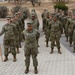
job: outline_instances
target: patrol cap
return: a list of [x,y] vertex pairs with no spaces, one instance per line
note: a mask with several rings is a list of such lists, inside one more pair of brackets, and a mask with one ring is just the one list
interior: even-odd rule
[[53,14],[52,13],[48,13],[50,14],[48,15],[53,17]]
[[18,12],[18,15],[22,14],[20,13],[22,12]]
[[48,14],[51,12],[47,11],[47,15]]
[[15,16],[19,15],[17,14],[19,13],[15,13]]
[[11,18],[14,18],[15,16],[16,15],[11,15]]
[[31,16],[37,16],[35,14],[37,13],[33,12],[32,11]]
[[47,9],[44,9],[44,11],[47,11]]
[[53,18],[58,18],[58,15],[54,15]]
[[35,13],[35,9],[32,9],[31,12],[33,12],[34,11]]
[[6,17],[8,21],[9,20],[12,18],[9,16]]
[[51,13],[49,13],[49,15],[54,15]]
[[27,23],[27,27],[28,26],[32,25],[32,21],[30,19]]

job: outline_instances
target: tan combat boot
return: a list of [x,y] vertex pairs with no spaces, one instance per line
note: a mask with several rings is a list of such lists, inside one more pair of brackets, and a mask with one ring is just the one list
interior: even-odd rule
[[8,56],[5,56],[4,62],[6,62],[8,60]]
[[60,50],[61,49],[58,49],[58,53],[61,54],[62,54]]
[[52,48],[50,54],[52,54],[53,53],[53,49]]
[[38,72],[37,67],[34,67],[34,73],[37,74]]
[[26,75],[29,71],[29,67],[26,67],[25,73]]
[[13,55],[13,62],[16,62],[16,55]]

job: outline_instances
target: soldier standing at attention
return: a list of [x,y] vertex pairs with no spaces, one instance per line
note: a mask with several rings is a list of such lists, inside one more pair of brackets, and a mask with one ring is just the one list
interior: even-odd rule
[[15,63],[16,59],[16,55],[15,42],[15,28],[13,24],[12,25],[11,21],[9,17],[7,19],[8,23],[4,25],[1,32],[0,31],[0,36],[4,34],[4,38],[3,42],[5,43],[3,43],[4,49],[4,55],[5,57],[4,62],[6,62],[8,60],[9,48],[13,56],[13,60]]
[[37,68],[38,64],[37,57],[38,52],[37,39],[36,38],[38,37],[38,33],[37,30],[35,30],[32,26],[32,22],[30,20],[27,24],[27,29],[22,32],[22,35],[25,40],[24,42],[25,42],[24,50],[25,54],[25,59],[26,57],[25,62],[26,68],[25,73],[26,75],[29,71],[30,61],[30,57],[32,54],[33,63],[34,69],[34,73],[37,74],[38,72]]
[[53,20],[52,22],[51,20],[49,27],[50,25],[49,29],[50,27],[50,34],[51,46],[51,50],[50,54],[54,53],[53,52],[54,47],[55,45],[55,41],[56,43],[56,45],[58,49],[58,53],[61,54],[60,47],[60,41],[61,33],[62,25],[60,21],[58,20],[56,15],[54,15]]

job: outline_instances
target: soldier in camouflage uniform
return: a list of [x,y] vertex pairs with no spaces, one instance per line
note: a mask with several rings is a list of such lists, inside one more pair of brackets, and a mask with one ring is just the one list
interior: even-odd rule
[[42,28],[44,32],[45,29],[46,22],[47,12],[48,12],[45,8],[41,16],[42,18],[43,27]]
[[34,29],[32,25],[32,22],[30,21],[28,21],[27,25],[27,29],[22,32],[23,38],[25,39],[24,43],[25,42],[24,50],[26,59],[25,60],[26,70],[25,71],[26,75],[29,71],[30,61],[30,57],[32,54],[33,63],[34,69],[34,73],[37,74],[38,72],[37,68],[38,64],[37,57],[38,52],[37,39],[35,38],[38,38],[38,34],[37,30]]
[[4,40],[3,46],[4,44],[4,55],[5,57],[4,62],[6,62],[8,60],[9,48],[13,56],[13,60],[15,63],[16,59],[16,55],[15,42],[15,27],[13,23],[12,25],[10,18],[9,20],[9,16],[7,22],[8,20],[8,23],[4,25],[1,32],[0,31],[0,36],[4,34],[4,38],[3,42]]
[[39,21],[36,17],[36,14],[33,12],[31,15],[31,19],[29,20],[31,20],[33,24],[33,28],[39,30]]
[[69,39],[70,47],[72,46],[73,38],[74,26],[74,20],[75,22],[74,18],[71,18],[70,22],[69,20],[68,29],[68,35]]
[[18,21],[20,22],[21,32],[24,30],[24,20],[22,23],[22,16],[21,18],[22,14],[19,12],[17,14]]
[[61,32],[62,34],[65,29],[65,21],[64,23],[65,19],[64,21],[65,18],[64,11],[61,11],[59,15],[57,16],[59,16],[59,20],[62,24],[63,26],[63,30]]
[[72,17],[72,13],[70,12],[68,12],[68,16],[66,16],[66,20],[65,31],[66,42],[68,42],[68,25],[70,24]]
[[52,19],[52,14],[48,12],[47,15],[45,28],[45,33],[46,43],[46,47],[48,47],[48,44],[50,36],[50,29],[48,28],[49,24],[50,21],[51,23]]
[[24,20],[26,19],[26,15],[24,13],[18,12],[19,18],[21,19],[22,23],[22,32],[25,28],[25,24]]
[[21,45],[22,39],[21,34],[23,30],[22,28],[23,26],[21,19],[22,18],[18,18],[21,17],[17,14],[19,13],[16,13],[15,16],[16,21],[19,23],[19,45],[21,49]]
[[56,45],[58,49],[58,53],[61,54],[60,47],[60,41],[61,33],[62,25],[60,21],[58,20],[56,14],[55,16],[54,14],[53,19],[50,23],[49,25],[50,33],[51,46],[51,50],[50,54],[54,53],[53,52],[54,47],[55,45],[55,41],[56,43]]
[[[34,13],[32,14],[31,15],[31,19],[30,19],[32,22],[32,27],[37,30],[39,30],[39,21],[36,17],[35,13]],[[39,46],[38,42],[39,40],[38,38],[37,40],[38,48]],[[40,34],[39,35],[40,37]]]
[[16,21],[15,16],[11,16],[11,20],[14,25],[15,25],[15,30],[16,28],[15,32],[16,40],[16,45],[17,53],[19,53],[19,31],[20,31],[19,27],[19,23]]

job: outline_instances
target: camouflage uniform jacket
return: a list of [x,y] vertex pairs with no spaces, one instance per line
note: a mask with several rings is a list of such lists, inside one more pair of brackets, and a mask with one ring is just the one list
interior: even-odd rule
[[4,39],[7,39],[5,40],[10,39],[15,39],[15,28],[14,24],[10,23],[9,25],[8,23],[4,25],[0,34],[0,37],[3,33],[4,35]]
[[49,25],[50,33],[52,35],[57,35],[55,36],[59,35],[60,37],[62,28],[62,24],[59,20],[55,21],[57,22],[51,21]]
[[[38,52],[37,39],[36,38],[38,37],[38,33],[36,29],[35,31],[34,28],[32,31],[24,30],[22,33],[23,37],[24,35],[25,40],[24,43],[25,41],[24,49],[26,50],[31,49],[36,50],[34,51],[38,53]],[[26,51],[25,50],[25,52],[26,52]]]

